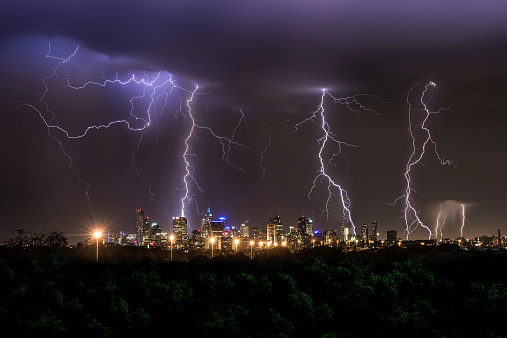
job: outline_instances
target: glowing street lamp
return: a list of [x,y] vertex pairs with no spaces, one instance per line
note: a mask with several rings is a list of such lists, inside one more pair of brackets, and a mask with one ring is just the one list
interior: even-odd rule
[[250,241],[251,251],[251,259],[253,259],[253,247],[254,241]]
[[312,247],[316,246],[315,245],[315,239],[312,239]]
[[215,240],[215,238],[213,237],[210,238],[211,248],[211,258],[213,258],[213,248]]
[[101,237],[101,232],[97,231],[94,234],[94,235],[96,238],[96,261],[98,265],[99,254],[98,251],[99,238]]
[[173,259],[173,246],[174,236],[172,235],[170,236],[171,246],[171,262]]
[[239,239],[236,239],[235,241],[236,247],[236,251],[238,251],[238,249]]

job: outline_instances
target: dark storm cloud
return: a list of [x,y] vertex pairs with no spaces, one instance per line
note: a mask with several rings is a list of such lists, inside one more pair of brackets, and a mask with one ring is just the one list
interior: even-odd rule
[[[345,113],[335,117],[340,138],[361,147],[349,151],[350,171],[338,176],[352,195],[356,223],[376,219],[386,227],[392,224],[402,234],[399,206],[386,208],[385,204],[399,196],[407,152],[405,95],[418,81],[438,83],[432,108],[454,106],[442,115],[432,117],[432,125],[442,151],[458,164],[458,170],[441,167],[435,159],[426,159],[417,182],[419,208],[425,208],[425,201],[453,200],[479,204],[470,224],[486,224],[489,230],[507,216],[504,211],[506,183],[503,176],[507,169],[504,159],[506,139],[507,45],[507,3],[502,1],[208,1],[18,1],[0,2],[0,58],[4,70],[1,80],[4,124],[24,128],[10,128],[0,134],[1,154],[6,159],[23,158],[0,167],[0,211],[15,210],[9,224],[49,223],[59,214],[61,223],[87,213],[81,187],[61,152],[32,111],[11,110],[21,100],[37,102],[44,89],[41,77],[50,75],[53,65],[44,57],[48,48],[46,37],[53,41],[53,55],[69,56],[78,43],[81,51],[74,57],[76,74],[91,70],[94,75],[141,70],[153,71],[164,70],[176,75],[189,89],[197,82],[203,92],[215,88],[213,95],[200,96],[195,108],[209,105],[212,116],[226,116],[229,121],[216,123],[227,133],[235,120],[230,118],[241,107],[248,115],[248,129],[239,134],[254,141],[250,161],[267,146],[267,135],[257,127],[271,121],[265,127],[274,145],[264,154],[265,180],[249,184],[259,176],[249,177],[240,183],[229,176],[220,181],[219,173],[211,179],[206,194],[207,203],[220,204],[236,210],[236,221],[249,218],[261,226],[270,212],[280,213],[286,224],[292,224],[299,209],[314,210],[320,224],[335,226],[341,210],[329,222],[319,214],[327,198],[315,194],[313,207],[308,207],[307,194],[318,165],[315,161],[318,132],[310,127],[294,137],[281,136],[291,131],[300,114],[315,110],[322,87],[339,96],[368,92],[396,104],[379,106],[389,127],[384,126],[380,118]],[[131,188],[140,181],[130,169],[132,141],[125,136],[114,143],[110,134],[102,135],[100,141],[87,139],[86,151],[103,150],[106,143],[128,160],[124,168],[104,160],[104,173],[86,175],[93,182],[92,196],[116,194],[103,203],[106,211],[127,210],[120,224],[132,224],[131,209],[150,205],[145,187]],[[140,150],[140,161],[155,169],[153,183],[171,194],[181,183],[180,135],[172,135],[171,161],[158,147]],[[194,142],[200,151],[201,163],[209,164],[217,158],[206,143]],[[112,111],[105,93],[101,100],[91,99],[96,112]],[[159,221],[164,224],[174,213],[171,208]],[[68,118],[76,121],[79,110],[70,109]],[[79,166],[86,174],[94,161]],[[53,97],[56,111],[62,97]],[[249,196],[252,184],[259,190]],[[53,210],[57,199],[62,210]],[[85,93],[79,102],[89,100]],[[251,171],[260,171],[256,163]],[[275,205],[279,210],[266,210]]]
[[[495,1],[485,3],[473,1],[448,2],[432,1],[418,2],[376,1],[231,1],[188,2],[160,1],[64,1],[59,2],[15,1],[3,3],[0,16],[3,26],[1,34],[5,37],[17,34],[44,34],[71,37],[88,47],[110,55],[134,57],[151,65],[203,83],[217,84],[226,88],[224,92],[238,100],[236,104],[254,104],[260,97],[270,104],[273,98],[323,87],[360,88],[387,76],[402,77],[407,81],[414,81],[413,77],[421,70],[435,72],[461,72],[460,61],[473,64],[503,60],[506,52],[503,42],[507,37],[507,3]],[[491,74],[476,74],[483,77]]]

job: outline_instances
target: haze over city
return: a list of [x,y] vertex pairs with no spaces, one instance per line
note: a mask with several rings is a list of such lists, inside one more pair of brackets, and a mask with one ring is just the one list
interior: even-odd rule
[[[238,226],[248,220],[252,227],[264,227],[269,218],[279,214],[285,227],[296,226],[299,215],[313,215],[315,230],[337,229],[349,217],[358,226],[376,221],[382,238],[390,228],[406,237],[403,197],[407,192],[421,222],[433,231],[443,209],[447,216],[443,237],[490,235],[505,229],[507,195],[505,148],[507,142],[506,3],[465,1],[456,6],[444,6],[435,1],[420,3],[332,2],[230,2],[195,4],[147,2],[121,4],[121,16],[116,2],[91,1],[53,5],[19,1],[0,4],[0,61],[2,65],[2,117],[0,151],[4,159],[0,171],[0,211],[3,216],[0,231],[2,241],[12,236],[15,229],[64,231],[71,243],[84,239],[97,225],[112,232],[134,232],[134,209],[142,209],[167,232],[172,227],[172,217],[185,213],[191,230],[197,229],[208,205],[229,224]],[[412,140],[426,141],[420,129],[415,136],[409,130],[410,123],[430,129],[432,140],[411,172],[412,185],[407,189],[406,172],[412,150]],[[429,231],[411,221],[412,238],[428,238]],[[431,113],[423,124],[426,109]]]

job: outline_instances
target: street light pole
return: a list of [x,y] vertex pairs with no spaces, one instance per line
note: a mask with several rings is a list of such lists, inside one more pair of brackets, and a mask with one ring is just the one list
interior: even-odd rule
[[99,239],[100,235],[101,237],[101,232],[98,232],[98,231],[94,233],[94,235],[96,238],[96,262],[98,265],[99,253],[98,249]]
[[174,236],[172,235],[170,236],[171,246],[171,262],[173,259],[173,244]]
[[251,249],[251,259],[253,259],[253,247],[254,241],[250,241]]
[[211,258],[213,258],[213,251],[214,241],[215,241],[214,237],[212,237],[210,238],[211,246]]

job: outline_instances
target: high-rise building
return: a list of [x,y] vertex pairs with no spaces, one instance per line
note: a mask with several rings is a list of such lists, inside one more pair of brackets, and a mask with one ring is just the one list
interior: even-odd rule
[[240,236],[246,237],[250,237],[250,233],[249,226],[247,224],[248,221],[244,222],[246,223],[241,224],[240,229]]
[[185,217],[181,216],[182,217],[173,217],[173,234],[175,238],[176,241],[181,241],[190,239],[189,238],[187,225],[187,220]]
[[253,238],[257,240],[259,240],[259,231],[258,227],[253,227],[252,232]]
[[372,230],[372,231],[370,235],[370,241],[377,242],[379,239],[379,235],[377,231],[377,222],[373,220],[371,228]]
[[367,243],[368,241],[368,226],[365,222],[361,227],[361,239],[363,243]]
[[144,246],[148,245],[151,241],[151,221],[148,216],[143,220],[143,244]]
[[201,235],[203,238],[207,238],[211,237],[212,233],[211,226],[212,219],[212,215],[210,211],[210,207],[208,205],[207,212],[204,217],[201,221]]
[[221,237],[224,231],[226,225],[225,224],[225,219],[226,218],[222,217],[218,219],[220,220],[215,220],[211,221],[211,232],[212,230],[211,236],[216,237]]
[[160,225],[159,225],[155,222],[154,221],[151,225],[151,243],[152,241],[155,245],[159,245],[161,244],[162,236],[161,238],[162,230]]
[[142,245],[143,239],[144,216],[144,211],[141,209],[136,209],[135,223],[136,233],[136,237],[135,242],[137,246],[138,246]]
[[397,231],[392,229],[388,231],[387,232],[387,242],[390,243],[395,244],[397,241]]
[[281,222],[280,217],[281,216],[277,215],[273,218],[270,218],[267,224],[266,236],[266,240],[269,242],[276,243],[281,243],[284,236],[283,224]]
[[313,231],[313,218],[311,217],[307,217],[306,220],[306,232],[310,237],[313,236],[314,232]]
[[350,226],[348,221],[344,222],[342,222],[340,234],[340,241],[343,243],[350,241],[350,235],[349,237],[350,231]]
[[304,232],[305,235],[307,233],[307,229],[306,224],[307,224],[305,216],[304,215],[298,218],[298,227],[297,227],[300,234],[301,236]]
[[307,247],[310,245],[311,241],[311,235],[312,237],[311,231],[313,230],[312,225],[313,224],[309,224],[307,218],[306,219],[304,215],[298,218],[298,231],[299,239],[301,246],[299,247]]

